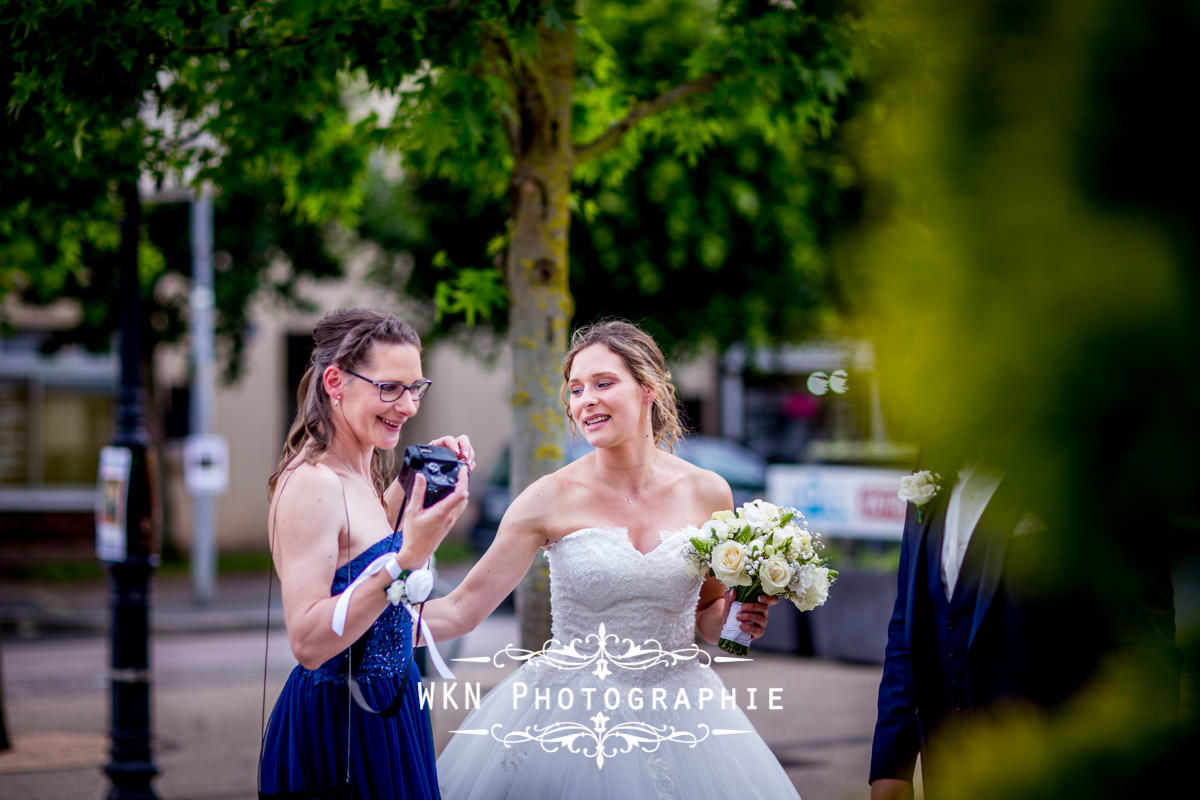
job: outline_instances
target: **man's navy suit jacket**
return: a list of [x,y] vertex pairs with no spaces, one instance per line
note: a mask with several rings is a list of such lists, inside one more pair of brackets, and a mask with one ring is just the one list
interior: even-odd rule
[[[968,714],[1012,698],[1049,706],[1075,691],[1094,668],[1104,637],[1094,624],[1099,618],[1089,593],[1062,591],[1055,583],[1055,560],[1064,556],[1053,540],[1054,530],[1015,531],[1028,512],[1008,496],[1013,483],[1002,480],[971,536],[968,557],[978,569],[972,577],[976,591],[966,658]],[[944,606],[929,601],[930,571],[940,569],[940,558],[924,558],[927,536],[943,534],[950,486],[945,486],[929,504],[923,521],[918,523],[915,507],[910,503],[904,526],[896,602],[889,625],[869,780],[892,777],[911,781],[917,754],[925,750],[926,739],[948,715],[948,694],[941,678],[941,654],[936,651],[935,627],[944,624]]]

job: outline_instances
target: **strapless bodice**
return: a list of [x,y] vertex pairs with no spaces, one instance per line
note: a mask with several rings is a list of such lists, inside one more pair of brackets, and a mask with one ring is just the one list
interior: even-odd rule
[[551,586],[552,635],[559,642],[566,643],[595,634],[602,623],[609,632],[639,643],[653,638],[668,650],[685,647],[695,642],[695,614],[701,580],[688,575],[681,551],[691,528],[662,533],[661,544],[644,555],[634,547],[624,528],[591,527],[573,531],[547,548]]
[[[412,653],[411,617],[403,607],[388,605],[364,635],[362,642],[354,653],[355,661],[354,666],[355,678],[361,682],[369,681],[374,676],[397,677],[410,661]],[[331,587],[331,594],[336,597],[358,574],[377,557],[387,552],[399,550],[402,534],[398,532],[377,542],[337,569]],[[312,671],[315,679],[320,682],[345,682],[347,674],[347,652],[343,651]],[[347,642],[347,648],[353,643]]]

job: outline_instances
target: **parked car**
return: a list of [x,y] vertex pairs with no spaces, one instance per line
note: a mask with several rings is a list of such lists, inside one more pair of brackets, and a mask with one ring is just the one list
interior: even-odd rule
[[[735,506],[764,495],[766,482],[766,461],[756,453],[731,440],[696,434],[676,443],[675,454],[694,464],[722,475],[731,486]],[[494,539],[499,523],[511,500],[509,489],[510,465],[507,445],[496,467],[481,490],[472,486],[472,493],[480,492],[481,498],[481,509],[470,535],[472,546],[481,555]],[[593,448],[580,438],[572,438],[565,447],[569,461],[573,461]]]
[[693,464],[720,474],[729,484],[732,490],[735,507],[765,495],[767,461],[757,453],[732,440],[704,435],[692,435],[677,443],[675,453]]

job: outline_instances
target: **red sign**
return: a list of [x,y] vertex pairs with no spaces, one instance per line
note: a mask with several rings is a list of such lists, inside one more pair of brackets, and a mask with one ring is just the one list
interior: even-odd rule
[[864,488],[859,491],[859,506],[860,512],[865,518],[879,520],[892,520],[903,522],[905,515],[904,503],[898,498],[896,488]]

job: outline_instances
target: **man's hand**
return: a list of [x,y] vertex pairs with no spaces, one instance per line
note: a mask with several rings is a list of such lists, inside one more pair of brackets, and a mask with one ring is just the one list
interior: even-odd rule
[[882,778],[872,782],[870,796],[871,800],[914,800],[914,791],[912,783],[899,779]]

